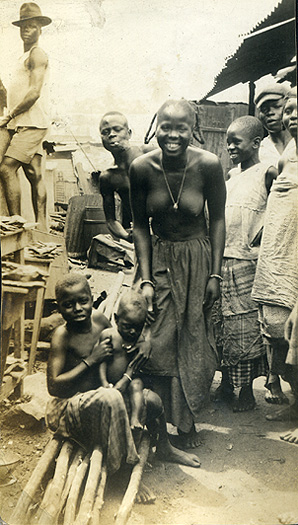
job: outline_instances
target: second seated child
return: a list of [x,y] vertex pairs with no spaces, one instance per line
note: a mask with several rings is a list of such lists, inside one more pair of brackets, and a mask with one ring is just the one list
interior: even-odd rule
[[100,340],[104,340],[109,338],[112,346],[112,356],[100,364],[99,371],[101,383],[103,387],[113,387],[119,390],[123,395],[127,392],[129,400],[130,421],[131,429],[135,431],[143,428],[142,419],[142,415],[144,406],[143,383],[139,377],[132,377],[136,375],[135,358],[138,352],[138,348],[137,344],[145,340],[142,334],[146,319],[147,313],[147,305],[146,301],[141,294],[136,291],[132,290],[123,295],[120,300],[117,312],[115,315],[116,327],[110,328],[103,330]]
[[259,250],[260,233],[262,230],[267,200],[271,185],[278,172],[274,167],[259,162],[259,149],[263,134],[263,126],[257,117],[243,116],[232,122],[227,131],[227,145],[231,160],[238,166],[230,171],[227,183],[226,220],[226,242],[222,270],[223,279],[222,286],[223,344],[223,364],[227,369],[230,384],[235,388],[240,388],[239,395],[235,399],[233,408],[235,412],[254,409],[255,401],[252,387],[254,379],[267,373],[266,349],[263,343],[259,327],[257,307],[251,298],[251,293]]

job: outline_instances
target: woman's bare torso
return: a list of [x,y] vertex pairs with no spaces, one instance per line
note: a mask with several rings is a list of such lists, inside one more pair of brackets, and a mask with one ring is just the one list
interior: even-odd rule
[[159,150],[155,151],[148,157],[146,182],[147,188],[146,209],[148,217],[152,218],[152,231],[161,238],[166,240],[177,241],[205,237],[207,232],[204,211],[205,200],[204,189],[204,163],[199,149],[192,148],[188,148],[187,155],[188,156],[184,183],[181,195],[178,204],[178,209],[174,209],[174,204],[166,184],[165,177],[166,175],[175,203],[178,196],[185,168],[175,168],[171,170],[165,167],[163,171],[161,162],[162,154]]

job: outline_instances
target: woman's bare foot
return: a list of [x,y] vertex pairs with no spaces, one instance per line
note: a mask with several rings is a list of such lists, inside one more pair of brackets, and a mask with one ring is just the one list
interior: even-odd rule
[[194,454],[189,453],[179,449],[173,446],[168,442],[162,447],[158,446],[156,452],[156,457],[162,461],[166,461],[180,464],[197,468],[200,467],[200,461],[198,457]]
[[285,404],[289,404],[289,400],[285,394],[282,391],[279,379],[278,377],[278,380],[268,384],[267,389],[268,389],[266,393],[265,394],[265,401],[270,404],[275,404],[280,405]]
[[233,412],[243,412],[252,410],[255,408],[256,404],[252,389],[252,385],[246,385],[241,388],[238,399],[237,399],[233,405]]
[[290,443],[293,443],[298,445],[298,428],[297,428],[292,431],[290,431],[284,434],[280,435],[280,439],[281,439]]
[[278,521],[283,525],[297,525],[298,523],[298,515],[295,516],[294,514],[286,513],[279,516],[278,517]]
[[184,449],[184,448],[188,449],[193,448],[197,448],[201,443],[200,438],[199,440],[199,435],[196,431],[195,427],[193,426],[191,430],[187,433],[183,432],[182,431],[178,429],[180,447]]
[[136,498],[136,503],[143,504],[152,504],[155,502],[156,498],[155,494],[141,481],[140,484],[138,492]]
[[296,421],[297,423],[298,417],[298,400],[293,404],[291,405],[286,408],[281,409],[272,414],[266,415],[266,419],[270,421]]

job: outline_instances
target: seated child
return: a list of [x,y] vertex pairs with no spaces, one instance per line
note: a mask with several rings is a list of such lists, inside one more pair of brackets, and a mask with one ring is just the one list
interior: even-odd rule
[[[104,315],[92,308],[93,300],[89,284],[84,276],[74,271],[56,283],[55,289],[58,308],[66,323],[56,328],[52,338],[47,371],[47,383],[50,396],[46,411],[46,421],[48,428],[57,435],[73,439],[90,449],[96,444],[100,444],[106,456],[108,473],[112,474],[118,470],[123,462],[134,464],[139,460],[136,450],[124,401],[120,391],[115,388],[103,388],[100,384],[98,369],[101,362],[113,353],[110,337],[103,337],[98,341],[103,331],[112,325]],[[148,389],[146,397],[146,425],[154,430],[159,436],[156,453],[160,458],[194,467],[200,467],[200,462],[197,456],[180,451],[171,445],[168,438],[164,411],[160,398]],[[141,368],[148,358],[150,345],[140,337],[136,346],[136,355],[131,366]]]
[[100,341],[104,341],[109,337],[112,348],[112,357],[108,357],[105,361],[100,364],[99,371],[102,386],[107,387],[114,387],[124,394],[127,390],[129,398],[131,409],[130,425],[132,430],[142,429],[141,417],[142,409],[144,404],[143,389],[143,384],[140,378],[133,377],[139,367],[135,364],[135,358],[138,351],[137,343],[143,340],[142,333],[147,314],[147,303],[141,294],[133,290],[122,295],[115,318],[117,327],[105,329],[101,334]]

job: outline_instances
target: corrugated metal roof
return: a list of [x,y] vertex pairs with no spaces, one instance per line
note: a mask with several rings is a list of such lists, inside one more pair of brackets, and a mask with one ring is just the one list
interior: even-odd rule
[[276,74],[278,70],[288,65],[293,57],[296,53],[295,28],[295,0],[282,0],[271,14],[265,19],[255,26],[246,37],[233,56],[227,60],[226,64],[220,73],[215,77],[214,86],[202,100],[227,89],[239,83],[245,83],[249,81],[255,81],[268,74]]

